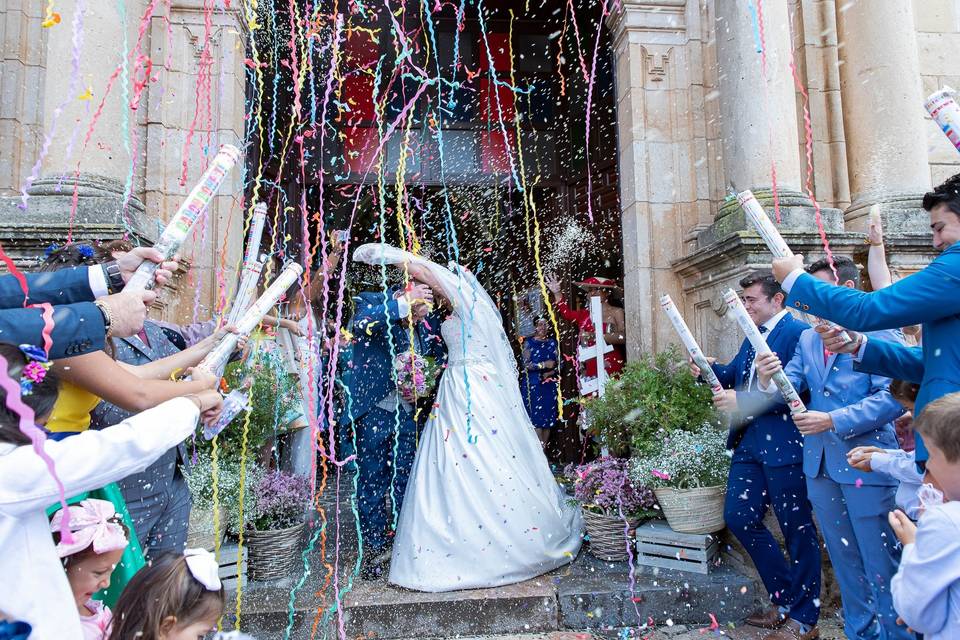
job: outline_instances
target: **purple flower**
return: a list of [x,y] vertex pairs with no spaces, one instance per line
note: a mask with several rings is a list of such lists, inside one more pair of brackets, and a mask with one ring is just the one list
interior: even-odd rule
[[586,506],[593,507],[607,515],[630,515],[642,510],[653,509],[657,503],[652,490],[646,487],[637,485],[630,480],[628,472],[628,460],[606,456],[585,465],[576,466],[570,465],[565,472],[574,478],[574,494],[576,499]]
[[254,522],[256,530],[266,530],[286,528],[301,522],[312,495],[308,479],[280,471],[271,471],[263,476],[254,491],[255,497]]

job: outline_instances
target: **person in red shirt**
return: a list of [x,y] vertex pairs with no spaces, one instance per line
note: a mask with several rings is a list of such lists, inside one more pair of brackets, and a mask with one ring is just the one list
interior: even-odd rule
[[[596,296],[601,298],[604,328],[604,339],[607,344],[613,346],[613,350],[605,354],[605,369],[608,376],[614,376],[623,369],[625,362],[624,350],[625,336],[625,326],[624,309],[611,305],[608,299],[609,294],[618,288],[614,280],[595,276],[574,284],[584,289],[587,299]],[[567,321],[575,323],[579,327],[578,345],[585,347],[593,346],[595,339],[595,331],[590,317],[589,304],[584,309],[572,309],[562,295],[560,281],[553,277],[548,280],[547,285],[554,297],[554,303],[560,315]],[[578,378],[596,378],[597,371],[595,358],[582,363]]]

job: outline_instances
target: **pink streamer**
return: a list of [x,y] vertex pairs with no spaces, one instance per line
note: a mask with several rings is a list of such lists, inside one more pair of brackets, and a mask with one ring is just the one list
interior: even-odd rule
[[781,215],[776,162],[774,154],[773,128],[770,122],[769,93],[767,66],[767,57],[765,41],[765,26],[763,16],[763,0],[757,0],[757,33],[760,45],[761,65],[761,75],[764,88],[763,96],[765,108],[768,118],[768,142],[771,158],[771,188],[774,207],[775,218],[778,224],[782,221]]
[[601,16],[596,36],[590,75],[588,85],[586,104],[585,154],[587,169],[587,204],[588,218],[593,224],[592,201],[592,174],[589,150],[590,144],[590,132],[593,88],[595,83],[596,67],[600,40],[603,29],[603,21],[608,14],[607,5],[607,0],[603,0],[601,11]]

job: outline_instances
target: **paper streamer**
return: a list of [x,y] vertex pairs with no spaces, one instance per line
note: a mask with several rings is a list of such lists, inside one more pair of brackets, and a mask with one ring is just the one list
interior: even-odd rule
[[[240,152],[234,145],[225,144],[220,150],[198,184],[193,189],[164,230],[154,247],[167,259],[174,255],[189,235],[193,227],[205,212],[215,194],[222,184],[226,175],[240,158]],[[150,261],[144,261],[128,282],[125,288],[133,290],[152,289],[155,283],[154,274],[159,265]]]
[[957,150],[960,151],[960,107],[955,98],[955,90],[945,85],[942,89],[932,94],[926,99],[924,106],[933,119]]
[[303,267],[296,263],[292,262],[287,265],[270,286],[235,323],[238,333],[226,333],[217,344],[197,366],[215,375],[220,376],[227,362],[234,351],[241,336],[249,335],[262,320],[263,316],[271,309],[290,286],[294,284],[303,272]]
[[[753,227],[764,241],[775,258],[791,258],[794,254],[750,190],[746,190],[737,194],[737,199]],[[845,344],[851,342],[851,337],[843,330],[839,335]],[[833,328],[840,328],[835,323],[821,318],[822,322]]]
[[261,277],[265,262],[260,260],[249,263],[245,263],[235,298],[226,322],[227,325],[231,325],[236,324],[249,305]]
[[693,361],[701,369],[701,375],[710,386],[715,397],[723,394],[724,389],[676,306],[668,294],[663,294],[660,299],[661,306],[673,325],[680,339]]
[[[733,289],[728,289],[722,296],[734,318],[746,335],[752,346],[757,356],[772,352],[759,330],[747,312],[738,294]],[[792,414],[806,413],[806,408],[792,384],[784,372],[780,370],[772,378],[785,400]]]

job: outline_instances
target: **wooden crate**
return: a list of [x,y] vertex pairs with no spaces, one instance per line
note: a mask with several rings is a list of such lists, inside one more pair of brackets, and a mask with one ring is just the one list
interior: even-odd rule
[[[223,584],[227,591],[236,591],[239,569],[237,563],[237,557],[238,545],[234,543],[222,545],[220,551],[219,576]],[[243,550],[242,565],[241,587],[245,587],[247,583],[245,567],[247,550],[245,545]]]
[[719,555],[719,534],[688,534],[675,532],[663,521],[653,521],[640,526],[636,532],[638,557],[637,563],[641,565],[678,570],[702,574],[708,574]]

